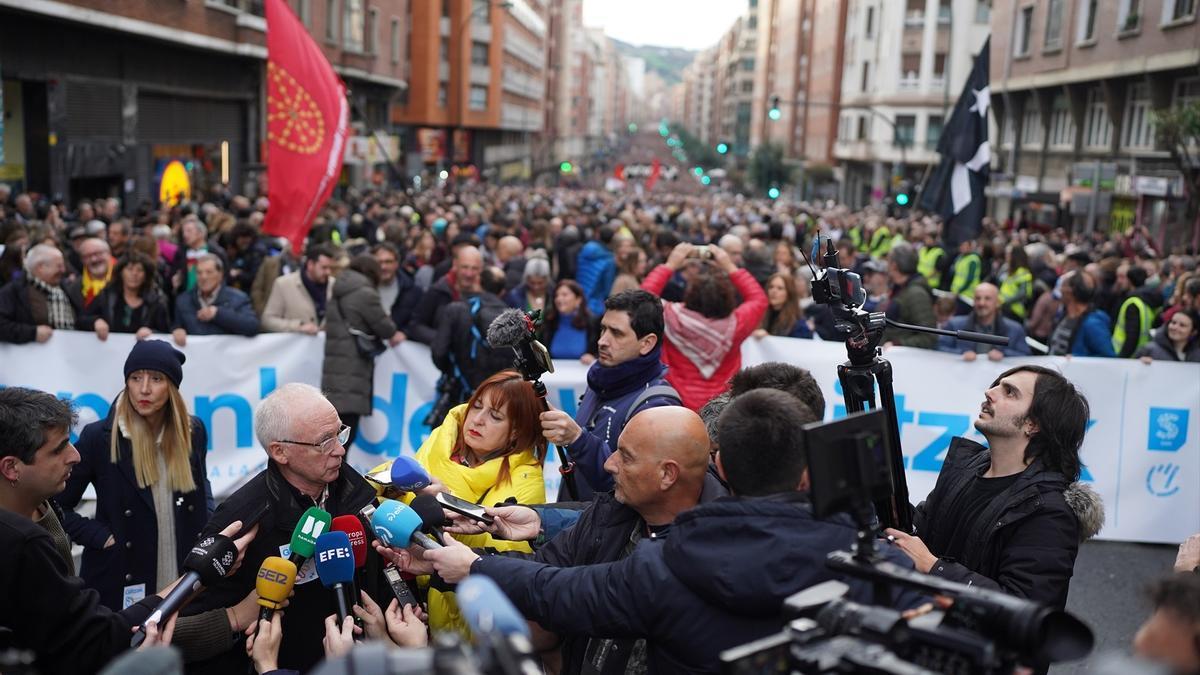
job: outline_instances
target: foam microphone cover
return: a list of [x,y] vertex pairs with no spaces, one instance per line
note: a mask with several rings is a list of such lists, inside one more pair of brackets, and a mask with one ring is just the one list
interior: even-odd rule
[[422,525],[421,517],[412,509],[400,502],[393,500],[385,500],[376,510],[372,517],[372,527],[379,540],[386,546],[406,547],[410,543],[413,533],[419,530]]
[[532,338],[532,333],[525,313],[517,309],[508,309],[497,316],[487,328],[487,341],[492,348],[517,347],[527,340]]
[[368,549],[365,529],[357,517],[353,515],[343,515],[334,518],[332,522],[332,531],[344,532],[348,537],[354,557],[354,564],[356,568],[361,568],[365,565]]
[[271,556],[264,559],[256,577],[257,604],[267,609],[273,610],[278,609],[288,598],[293,588],[297,573],[297,569],[294,563],[281,557]]
[[423,529],[428,531],[434,528],[439,528],[448,525],[444,510],[441,505],[433,495],[419,495],[411,502],[410,506],[420,517],[423,525]]
[[391,487],[404,492],[415,492],[429,486],[431,482],[430,476],[423,466],[418,463],[416,459],[410,456],[404,455],[393,460],[391,467]]
[[353,579],[355,567],[354,562],[354,557],[349,538],[343,531],[331,531],[323,534],[317,540],[314,558],[316,566],[316,570],[322,584],[328,588],[338,584],[350,583]]
[[520,635],[528,639],[530,634],[529,626],[524,618],[492,579],[478,575],[470,575],[457,586],[456,597],[464,618],[475,635],[482,636],[505,636]]
[[231,538],[219,534],[212,534],[204,537],[195,544],[183,562],[182,569],[186,571],[194,572],[199,576],[201,584],[207,587],[216,583],[226,576],[236,561],[238,555],[236,546]]
[[324,510],[314,506],[307,509],[297,523],[290,541],[290,548],[292,555],[298,555],[308,559],[312,557],[317,539],[328,530],[331,523],[331,515]]

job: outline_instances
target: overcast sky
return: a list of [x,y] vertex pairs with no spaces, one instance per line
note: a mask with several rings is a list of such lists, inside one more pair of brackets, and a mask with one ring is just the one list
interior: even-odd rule
[[608,36],[637,45],[654,45],[678,47],[697,50],[714,45],[737,17],[744,13],[748,5],[747,0],[583,0],[583,21],[586,26],[603,28]]

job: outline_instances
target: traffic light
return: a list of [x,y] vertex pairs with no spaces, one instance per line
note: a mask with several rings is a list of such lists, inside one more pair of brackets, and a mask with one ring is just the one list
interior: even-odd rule
[[907,206],[909,203],[909,196],[906,192],[901,192],[896,195],[895,199],[895,203],[900,206]]
[[629,133],[635,133],[638,131],[638,127],[636,123],[629,123],[628,125],[628,129]]
[[781,119],[782,115],[780,107],[780,96],[775,95],[770,98],[770,107],[768,113],[769,118],[774,121]]
[[901,180],[896,190],[894,196],[894,202],[897,207],[909,207],[911,200],[911,195],[912,183],[907,180]]
[[695,166],[693,169],[693,173],[698,177],[703,176],[704,172],[704,169],[700,166]]
[[711,178],[707,175],[705,175],[701,177],[701,183],[704,185],[709,185],[711,182]]
[[565,174],[565,173],[569,173],[573,171],[573,166],[571,162],[567,161],[563,161],[560,165],[560,171]]
[[781,193],[778,187],[773,186],[768,189],[768,197],[773,200],[778,199]]
[[716,147],[717,153],[723,155],[729,153],[729,145],[725,142],[719,142]]

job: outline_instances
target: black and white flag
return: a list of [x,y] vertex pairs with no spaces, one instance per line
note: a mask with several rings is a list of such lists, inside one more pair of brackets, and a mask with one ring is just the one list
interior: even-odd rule
[[988,182],[991,156],[988,135],[988,115],[990,108],[989,59],[990,37],[976,58],[971,72],[950,117],[942,132],[937,149],[943,160],[927,181],[922,192],[921,207],[927,211],[939,213],[943,220],[943,239],[951,251],[962,240],[977,237],[981,229],[981,222],[986,213],[985,188]]

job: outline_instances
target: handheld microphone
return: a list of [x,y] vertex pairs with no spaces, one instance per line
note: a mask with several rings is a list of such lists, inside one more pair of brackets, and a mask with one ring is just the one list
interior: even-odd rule
[[[334,518],[332,522],[332,531],[338,531],[346,533],[350,542],[354,560],[354,565],[356,572],[365,566],[368,550],[366,532],[358,517],[351,515],[343,515]],[[349,587],[349,600],[351,605],[359,604],[359,594],[357,588],[356,581],[352,580]]]
[[457,586],[456,595],[463,616],[475,637],[487,647],[486,659],[491,667],[484,669],[488,672],[520,673],[533,675],[542,671],[533,656],[529,627],[525,619],[492,579],[478,575],[470,575]]
[[257,603],[260,607],[259,620],[270,620],[275,610],[279,609],[288,598],[293,588],[297,573],[297,566],[290,561],[276,555],[265,558],[258,572],[256,580]]
[[421,518],[423,531],[429,534],[438,542],[442,541],[443,533],[442,528],[448,524],[442,504],[433,495],[418,495],[409,505]]
[[406,455],[402,455],[393,460],[390,471],[391,487],[402,492],[416,492],[427,487],[431,484],[431,477],[421,464],[413,457]]
[[546,348],[536,338],[535,331],[541,320],[540,311],[528,314],[517,309],[509,309],[498,315],[487,328],[487,342],[494,349],[509,347],[513,349],[517,356],[515,366],[528,381],[538,380],[543,373],[554,372],[553,363]]
[[419,530],[424,524],[417,512],[403,503],[392,500],[386,500],[376,510],[372,519],[372,526],[378,539],[386,546],[404,547],[414,543],[428,550],[444,547]]
[[352,584],[354,572],[354,556],[349,538],[346,533],[339,531],[331,531],[323,534],[318,538],[315,548],[315,560],[318,577],[323,585],[334,590],[336,597],[338,626],[351,612],[345,596],[347,585]]
[[131,647],[138,647],[146,637],[146,626],[151,623],[156,623],[159,627],[205,586],[210,586],[222,579],[232,568],[238,557],[237,549],[232,539],[220,534],[213,534],[203,538],[195,544],[183,562],[182,568],[186,571],[177,584],[140,626],[131,641]]
[[314,506],[307,509],[295,526],[290,542],[290,560],[298,567],[302,566],[305,560],[312,557],[317,539],[330,528],[331,520],[331,515],[324,510]]

